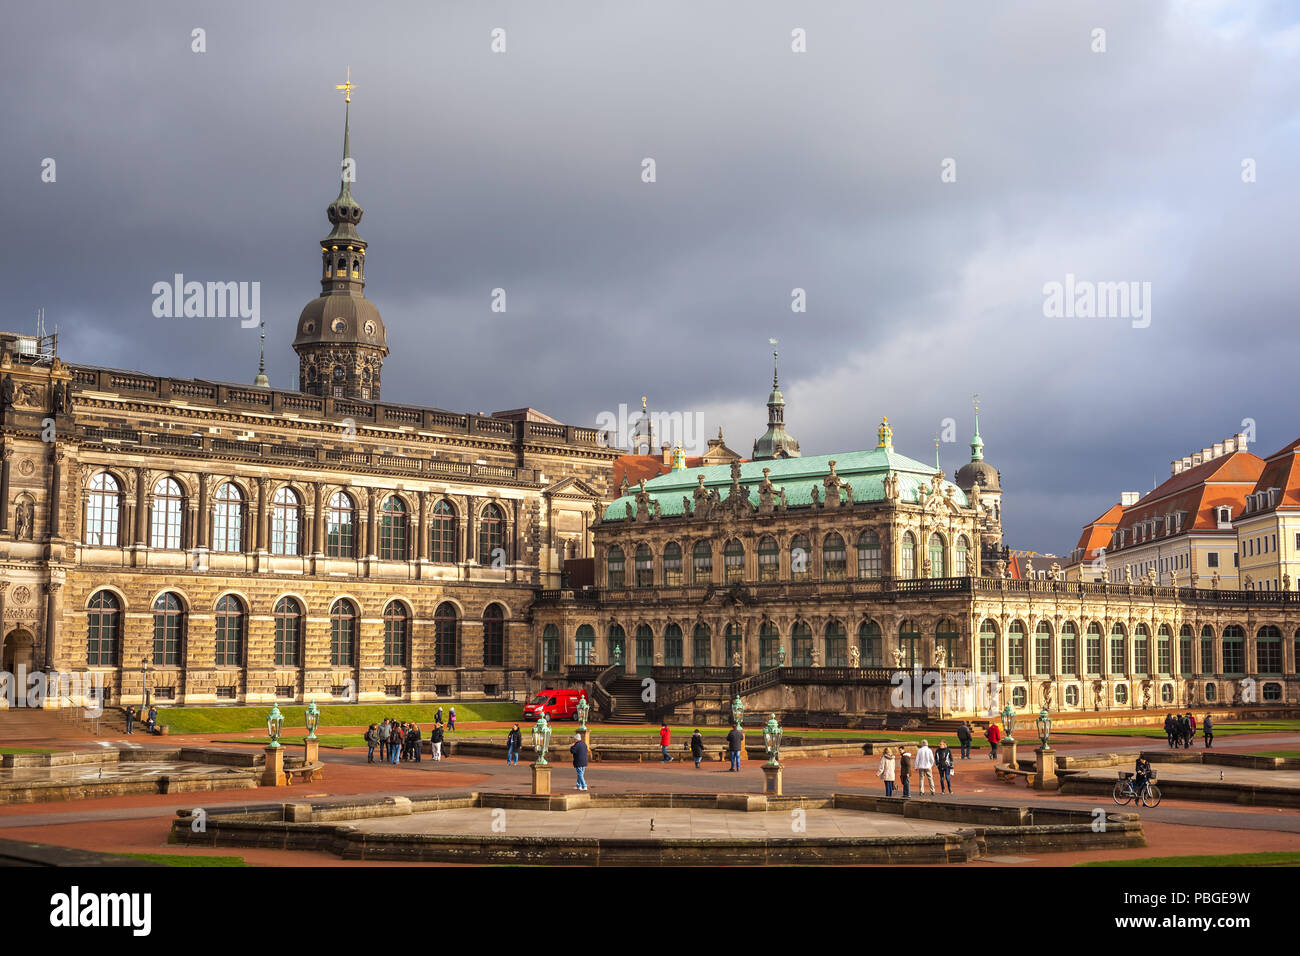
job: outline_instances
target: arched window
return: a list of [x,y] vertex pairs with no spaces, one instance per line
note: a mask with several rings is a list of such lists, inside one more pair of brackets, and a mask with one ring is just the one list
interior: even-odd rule
[[921,653],[921,634],[919,626],[912,620],[904,620],[899,626],[899,646],[903,653],[903,667],[910,669],[920,666],[922,662]]
[[739,653],[742,667],[744,663],[744,643],[743,634],[740,624],[732,623],[727,625],[725,640],[725,655],[724,666],[735,667],[735,655]]
[[808,623],[800,621],[793,626],[792,633],[792,665],[798,667],[809,667],[812,663],[812,648],[813,636],[811,628]]
[[355,556],[355,508],[352,498],[346,493],[340,491],[332,494],[328,502],[326,545],[326,556],[336,558],[350,558]]
[[824,634],[824,661],[826,667],[845,667],[848,663],[848,653],[846,632],[842,623],[832,620],[825,625]]
[[1195,659],[1195,649],[1192,626],[1185,624],[1180,628],[1180,644],[1179,651],[1181,676],[1189,676],[1196,672]]
[[1169,675],[1172,671],[1171,647],[1172,641],[1172,632],[1168,625],[1160,625],[1157,632],[1156,674]]
[[611,589],[622,589],[625,585],[625,576],[624,572],[625,560],[623,549],[616,545],[610,547],[607,553],[607,587]]
[[271,524],[271,553],[279,555],[299,555],[300,535],[300,502],[298,496],[291,488],[284,486],[277,490],[272,499]]
[[701,668],[711,666],[711,632],[709,626],[703,623],[696,623],[693,632],[693,666]]
[[846,573],[846,551],[844,539],[836,532],[831,532],[824,537],[823,544],[823,558],[822,573],[824,581],[837,581],[844,580]]
[[1100,675],[1102,671],[1102,629],[1100,623],[1094,621],[1089,624],[1086,632],[1085,655],[1086,673],[1090,675]]
[[653,553],[647,544],[639,544],[636,549],[634,559],[636,588],[649,588],[653,586],[654,580],[654,564]]
[[501,507],[491,503],[484,507],[480,515],[479,526],[479,564],[503,567],[509,558],[505,546],[505,520]]
[[901,542],[900,551],[900,577],[904,579],[911,579],[916,577],[916,550],[915,539],[910,532],[904,532]]
[[726,543],[724,550],[724,583],[741,583],[744,579],[744,569],[745,557],[743,545],[739,540],[733,538]]
[[232,595],[224,595],[218,600],[215,611],[215,662],[217,666],[239,666],[242,662],[245,621],[244,607],[238,598]]
[[345,599],[336,600],[330,610],[331,656],[331,666],[353,666],[355,661],[357,613],[352,603]]
[[547,673],[555,673],[560,670],[561,662],[559,633],[557,627],[551,623],[543,628],[542,645],[542,672]]
[[952,573],[954,577],[964,577],[970,574],[968,557],[969,553],[969,547],[968,542],[965,536],[959,536],[957,542],[954,553],[954,563]]
[[1223,630],[1222,649],[1223,656],[1222,669],[1223,674],[1237,675],[1245,673],[1245,629],[1239,625],[1229,625]]
[[669,587],[676,587],[681,586],[683,581],[682,550],[680,545],[675,542],[669,542],[665,545],[663,554],[664,570],[664,584]]
[[380,527],[379,556],[381,560],[405,561],[408,555],[407,540],[407,521],[406,506],[403,500],[395,495],[390,495],[382,502],[380,516]]
[[276,603],[273,610],[275,637],[274,662],[276,666],[299,666],[300,660],[302,609],[295,599],[283,596]]
[[958,661],[958,652],[960,641],[960,636],[956,625],[951,619],[945,618],[940,620],[936,628],[936,648],[942,648],[944,652],[945,666],[951,668],[961,666]]
[[683,666],[683,638],[682,631],[679,625],[672,623],[665,628],[664,635],[664,666],[677,667]]
[[185,622],[182,602],[175,593],[165,592],[157,597],[153,605],[154,640],[153,653],[153,664],[160,666],[177,666],[180,662],[181,649],[184,638]]
[[882,570],[881,549],[879,535],[874,531],[868,530],[862,532],[859,536],[857,542],[858,574],[859,579],[877,579],[881,577]]
[[811,554],[811,545],[807,536],[800,534],[792,537],[790,545],[790,565],[792,581],[803,581],[808,580],[810,574]]
[[695,543],[693,550],[693,583],[697,585],[709,584],[712,580],[712,547],[710,542],[702,540]]
[[101,590],[93,595],[88,606],[87,655],[87,666],[114,666],[118,665],[121,612],[121,606],[116,596],[111,591]]
[[594,629],[589,625],[583,624],[577,630],[575,641],[575,663],[579,665],[587,665],[591,663],[591,659],[595,646],[595,640]]
[[1261,674],[1283,674],[1282,635],[1280,629],[1271,625],[1266,625],[1259,628],[1257,635],[1257,649],[1256,671]]
[[[442,667],[453,667],[457,665],[458,657],[458,616],[455,606],[448,602],[443,602],[436,609],[434,618],[435,666]],[[558,632],[555,637],[556,644],[555,650],[558,670],[559,643]]]
[[212,550],[216,552],[237,553],[243,551],[243,530],[244,498],[240,489],[232,482],[225,482],[214,493],[213,530]]
[[408,659],[409,636],[410,630],[410,615],[405,604],[399,601],[390,601],[386,606],[383,614],[384,628],[384,665],[389,667],[406,666]]
[[776,539],[771,536],[765,536],[759,540],[758,551],[758,578],[760,582],[774,582],[778,580],[779,574],[779,549]]
[[1116,622],[1111,628],[1111,645],[1110,649],[1111,663],[1111,672],[1116,675],[1127,675],[1126,631],[1122,623]]
[[1034,676],[1049,676],[1052,671],[1052,634],[1051,625],[1045,620],[1040,620],[1035,628],[1033,672]]
[[153,489],[153,499],[151,517],[151,536],[150,543],[152,548],[177,550],[181,548],[183,497],[180,484],[172,477],[164,477],[156,483]]
[[1135,627],[1133,655],[1133,673],[1139,675],[1146,675],[1150,673],[1150,633],[1146,625],[1140,623]]
[[610,624],[607,633],[607,662],[611,665],[616,663],[625,664],[627,660],[627,652],[624,628],[617,624]]
[[117,480],[106,472],[101,472],[91,478],[86,506],[85,525],[86,541],[87,545],[108,546],[116,546],[118,542],[118,533],[120,514],[120,490]]
[[944,549],[944,543],[942,537],[937,533],[932,533],[928,542],[928,555],[931,578],[940,578],[945,577],[946,573]]
[[1201,628],[1201,664],[1199,674],[1211,674],[1216,673],[1214,652],[1215,634],[1212,626],[1207,624]]
[[430,560],[436,563],[452,563],[456,562],[457,518],[455,508],[448,499],[439,499],[432,508],[430,523]]
[[883,635],[881,627],[878,622],[871,620],[861,622],[858,629],[858,645],[861,667],[877,667],[882,666],[884,661],[883,650]]
[[980,625],[978,638],[979,668],[980,673],[989,674],[995,674],[999,672],[998,651],[998,629],[994,621],[986,618]]
[[1068,676],[1079,676],[1078,637],[1077,628],[1074,622],[1066,621],[1061,626],[1060,645],[1061,673]]
[[1018,619],[1012,621],[1008,626],[1008,671],[1009,675],[1022,678],[1028,676],[1026,653],[1026,629],[1024,623]]
[[759,639],[760,670],[769,670],[780,666],[779,653],[780,638],[776,625],[770,621],[765,621],[760,625]]
[[[484,640],[484,667],[504,667],[505,625],[505,617],[503,609],[499,604],[494,603],[487,606],[483,618]],[[594,647],[594,634],[591,642]]]
[[637,627],[635,634],[636,671],[639,676],[645,676],[651,673],[651,669],[654,664],[654,639],[652,630],[648,625],[642,624]]

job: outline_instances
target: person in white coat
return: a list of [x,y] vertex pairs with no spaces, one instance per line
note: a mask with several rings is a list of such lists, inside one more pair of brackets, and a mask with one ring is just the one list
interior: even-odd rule
[[881,757],[876,775],[882,779],[887,797],[892,796],[895,784],[896,758],[891,748],[886,748]]
[[919,793],[923,795],[926,791],[926,783],[929,782],[929,789],[932,796],[936,793],[933,775],[933,769],[935,765],[935,758],[933,750],[929,748],[927,740],[922,740],[915,757],[915,768],[917,772],[919,784]]

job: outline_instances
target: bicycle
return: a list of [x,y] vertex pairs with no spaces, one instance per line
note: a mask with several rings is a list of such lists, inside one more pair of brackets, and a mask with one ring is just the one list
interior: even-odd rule
[[1116,805],[1125,805],[1131,801],[1140,802],[1143,807],[1152,808],[1158,806],[1161,800],[1161,793],[1154,781],[1156,777],[1156,773],[1153,769],[1148,775],[1141,794],[1136,793],[1133,783],[1134,772],[1119,772],[1119,778],[1113,792],[1113,799]]

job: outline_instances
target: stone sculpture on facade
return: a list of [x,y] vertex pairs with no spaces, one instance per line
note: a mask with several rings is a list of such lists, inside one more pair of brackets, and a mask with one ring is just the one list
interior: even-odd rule
[[850,646],[849,654],[850,658],[850,663],[853,668],[858,668],[861,666],[860,661],[860,651],[857,645],[854,644]]

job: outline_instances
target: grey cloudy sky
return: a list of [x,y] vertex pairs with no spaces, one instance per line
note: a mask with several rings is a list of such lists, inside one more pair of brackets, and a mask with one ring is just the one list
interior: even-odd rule
[[[978,391],[987,457],[1003,471],[1008,544],[1068,553],[1082,523],[1168,472],[1168,462],[1254,423],[1263,454],[1296,437],[1296,253],[1300,11],[1288,2],[918,2],[390,3],[55,3],[15,7],[0,38],[0,172],[8,232],[4,329],[28,331],[43,306],[68,359],[180,376],[252,381],[258,336],[234,320],[154,319],[151,286],[179,272],[192,279],[260,281],[272,384],[294,383],[293,320],[318,290],[318,240],[329,231],[323,210],[337,190],[343,103],[333,87],[352,66],[355,195],[367,211],[359,231],[370,243],[367,291],[389,326],[384,399],[476,412],[530,405],[578,425],[648,394],[652,409],[702,414],[743,455],[765,425],[771,336],[780,337],[788,425],[807,455],[873,447],[878,419],[888,414],[901,452],[928,461],[942,419],[957,419],[957,442],[941,449],[949,474],[969,457],[970,395]],[[1151,321],[1043,317],[1043,285],[1070,273],[1087,280],[1151,282]],[[790,311],[792,288],[807,290],[807,313]],[[507,290],[508,312],[489,310],[494,287]],[[791,53],[792,29],[807,30],[807,53]],[[641,182],[642,158],[656,159],[657,183]],[[491,30],[506,30],[507,53],[491,53]],[[57,182],[40,181],[43,158],[57,160]],[[193,28],[206,30],[206,53],[190,52]],[[941,183],[941,162],[956,159],[957,182]],[[1244,158],[1256,160],[1258,182],[1242,183]],[[1094,28],[1105,29],[1106,52],[1092,52]]]

